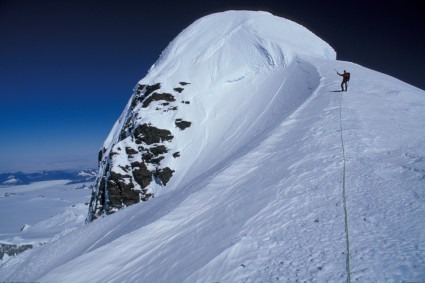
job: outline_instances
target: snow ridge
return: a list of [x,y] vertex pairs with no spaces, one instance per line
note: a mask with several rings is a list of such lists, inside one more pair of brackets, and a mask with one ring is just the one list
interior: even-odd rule
[[[145,78],[140,81],[122,119],[111,133],[104,147],[111,146],[117,170],[129,177],[117,177],[124,189],[129,179],[139,177],[144,182],[146,175],[130,174],[144,166],[136,158],[160,159],[157,168],[159,173],[167,167],[174,171],[166,186],[156,175],[146,188],[156,197],[142,203],[136,203],[55,239],[48,244],[25,252],[0,265],[0,281],[79,282],[339,282],[347,280],[362,282],[420,282],[425,276],[425,190],[425,135],[425,92],[388,76],[349,62],[335,61],[335,52],[325,43],[300,26],[263,12],[230,11],[202,18],[182,32],[167,48]],[[352,78],[347,92],[339,93],[340,80],[334,69],[350,71]],[[152,143],[152,132],[170,139]],[[152,163],[145,166],[150,170],[156,166]],[[117,136],[116,145],[109,142]],[[349,255],[346,249],[349,235]],[[145,131],[141,136],[130,136]]]
[[[116,123],[99,154],[99,176],[88,219],[100,217],[104,212],[111,213],[120,208],[151,198],[189,182],[237,152],[239,148],[247,148],[257,137],[273,129],[279,120],[274,117],[277,111],[282,120],[300,105],[318,83],[318,75],[316,80],[306,78],[315,71],[301,58],[305,56],[335,59],[335,53],[332,48],[305,28],[293,22],[263,12],[229,11],[204,17],[187,28],[171,42],[145,78],[139,82],[121,117]],[[157,140],[147,141],[145,136],[160,135]],[[306,91],[303,86],[306,82],[311,83]],[[220,155],[213,154],[220,147]],[[298,93],[291,93],[293,89],[299,89]],[[278,109],[279,105],[285,105],[283,109]]]

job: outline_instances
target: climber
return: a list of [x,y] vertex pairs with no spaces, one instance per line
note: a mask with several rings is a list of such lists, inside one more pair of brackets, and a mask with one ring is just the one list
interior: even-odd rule
[[[348,83],[348,82],[350,79],[350,73],[345,71],[344,69],[344,73],[342,74],[340,74],[337,70],[337,73],[338,75],[343,77],[343,79],[341,85],[341,91],[347,91]],[[344,86],[345,84],[345,88],[344,90]]]

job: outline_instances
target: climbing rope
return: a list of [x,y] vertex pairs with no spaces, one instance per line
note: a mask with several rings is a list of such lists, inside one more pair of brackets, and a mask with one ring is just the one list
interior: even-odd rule
[[343,162],[343,180],[342,185],[343,199],[343,203],[345,222],[346,247],[346,262],[347,278],[347,282],[350,283],[351,281],[350,259],[350,244],[349,240],[348,219],[347,207],[346,198],[346,165],[345,150],[343,137],[342,126],[342,99],[343,95],[341,92],[340,99],[340,118],[339,116],[340,124],[340,134],[342,150]]

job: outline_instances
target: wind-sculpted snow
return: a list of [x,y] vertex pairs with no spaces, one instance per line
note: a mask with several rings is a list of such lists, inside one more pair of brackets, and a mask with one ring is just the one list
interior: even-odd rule
[[[99,154],[100,162],[99,176],[92,200],[89,218],[97,218],[105,212],[110,213],[118,209],[165,193],[189,182],[216,165],[236,154],[240,148],[249,148],[259,142],[258,138],[263,136],[298,107],[312,92],[319,82],[317,73],[302,57],[336,58],[332,48],[305,28],[295,23],[263,12],[231,11],[205,17],[195,22],[172,41],[145,78],[141,80],[122,115],[114,127]],[[157,148],[163,149],[158,153]]]
[[[99,219],[44,246],[27,251],[0,266],[0,281],[83,282],[344,282],[351,278],[351,282],[421,282],[425,276],[425,190],[425,137],[422,132],[425,127],[425,92],[393,78],[352,63],[330,59],[321,51],[322,56],[309,56],[305,50],[292,57],[290,50],[279,57],[275,44],[252,44],[265,60],[258,70],[234,67],[235,72],[222,76],[220,72],[202,73],[200,66],[183,67],[185,62],[181,47],[197,29],[189,27],[169,46],[155,66],[140,84],[152,88],[160,82],[158,93],[173,93],[174,89],[181,87],[175,96],[179,110],[163,112],[175,106],[152,100],[144,110],[139,125],[150,123],[160,129],[169,127],[173,140],[164,144],[169,154],[159,161],[175,171],[166,187],[153,187],[154,199],[136,204]],[[241,24],[257,17],[273,17],[265,13],[230,12],[219,15],[218,40],[206,54],[212,58],[226,48],[234,48],[219,42],[224,31],[231,38],[246,30],[226,28],[229,20]],[[107,144],[133,133],[123,130],[132,106],[143,108],[143,100],[138,104],[133,103],[137,90],[121,119],[111,134]],[[339,92],[340,80],[334,69],[351,71],[351,78],[347,92]],[[299,28],[296,24],[287,38],[297,38]],[[214,15],[196,22],[199,27],[207,25]],[[190,127],[181,129],[175,124],[179,121],[191,122]],[[208,61],[195,51],[193,58],[204,62],[208,68]],[[215,30],[201,29],[207,40]],[[318,46],[315,40],[309,46]],[[130,149],[129,155],[138,155]]]

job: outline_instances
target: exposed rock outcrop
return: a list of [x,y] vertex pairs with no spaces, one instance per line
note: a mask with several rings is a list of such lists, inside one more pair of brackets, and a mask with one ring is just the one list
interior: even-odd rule
[[33,247],[31,244],[27,244],[21,245],[12,244],[0,243],[0,260],[4,260],[3,259],[5,255],[10,256],[14,256],[25,251],[25,250],[30,249]]
[[185,121],[181,119],[176,119],[175,124],[176,126],[182,130],[183,130],[191,126],[191,122]]
[[[118,138],[112,144],[101,149],[99,153],[99,174],[92,195],[90,206],[89,219],[94,219],[104,214],[112,213],[117,210],[136,203],[147,200],[153,196],[152,186],[167,186],[175,171],[162,162],[169,153],[174,158],[181,156],[179,151],[170,152],[168,146],[173,142],[175,129],[172,125],[167,129],[156,126],[141,119],[145,111],[158,111],[165,112],[178,110],[175,96],[166,92],[161,92],[161,83],[151,85],[144,85],[140,84],[136,86],[130,106],[120,129]],[[183,130],[190,126],[192,122],[176,119],[175,126]],[[177,86],[174,91],[180,93],[185,89]],[[179,82],[181,86],[189,85],[187,82]],[[183,101],[186,105],[190,101]]]
[[153,101],[167,101],[171,102],[175,101],[175,100],[174,96],[168,93],[158,93],[156,92],[154,93],[143,101],[143,107],[145,108]]
[[170,141],[174,138],[173,137],[170,131],[165,129],[160,129],[148,124],[144,124],[139,126],[134,130],[134,137],[149,145],[162,142],[163,141]]
[[158,178],[162,183],[165,186],[171,178],[174,172],[174,170],[172,170],[168,167],[166,167],[166,168],[158,170],[158,172],[156,172],[156,175]]

